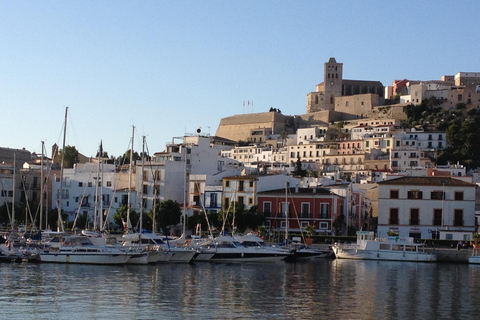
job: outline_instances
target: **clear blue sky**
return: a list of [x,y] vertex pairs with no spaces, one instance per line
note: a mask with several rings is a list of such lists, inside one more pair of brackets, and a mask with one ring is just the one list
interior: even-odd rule
[[[394,79],[432,80],[462,71],[480,72],[480,1],[159,1],[18,1],[0,0],[0,147],[24,148],[40,153],[43,139],[50,157],[50,145],[61,144],[64,109],[68,106],[67,144],[73,145],[86,156],[95,155],[101,139],[109,155],[119,156],[128,149],[133,124],[136,128],[135,151],[141,151],[141,136],[145,135],[150,153],[163,151],[167,142],[186,133],[194,133],[200,125],[203,132],[214,135],[221,118],[248,112],[266,112],[273,106],[288,115],[305,114],[307,96],[323,78],[323,64],[331,57],[344,64],[344,79],[379,80],[385,85],[390,85]],[[253,108],[243,107],[243,101],[253,101]]]

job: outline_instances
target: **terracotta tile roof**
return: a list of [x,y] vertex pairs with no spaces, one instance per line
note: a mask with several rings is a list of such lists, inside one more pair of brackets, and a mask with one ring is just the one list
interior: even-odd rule
[[[308,194],[312,195],[316,194],[321,195],[330,195],[331,193],[329,189],[318,187],[314,192],[313,188],[298,188],[298,192],[297,193],[294,187],[290,187],[288,191],[288,197],[298,195],[308,195]],[[273,195],[277,194],[284,195],[285,193],[285,188],[281,189],[278,189],[266,191],[258,192],[258,195]]]
[[402,177],[395,179],[378,182],[379,185],[416,185],[433,186],[455,186],[472,187],[476,187],[476,184],[471,183],[467,182],[457,179],[449,177],[417,177],[405,176],[407,177]]

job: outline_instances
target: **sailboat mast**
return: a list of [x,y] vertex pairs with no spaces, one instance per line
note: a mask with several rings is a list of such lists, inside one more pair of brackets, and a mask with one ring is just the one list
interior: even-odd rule
[[286,221],[285,228],[285,245],[289,244],[288,243],[288,213],[289,208],[288,201],[288,189],[289,185],[288,181],[286,181],[285,196],[285,217]]
[[16,153],[14,153],[13,166],[13,177],[12,190],[13,188],[12,195],[12,210],[11,225],[13,231],[15,228],[15,205],[14,207],[15,202],[15,198],[16,180]]
[[67,118],[68,108],[67,106],[65,111],[64,128],[63,140],[62,151],[61,165],[60,176],[60,182],[59,193],[57,202],[58,220],[57,231],[65,232],[64,231],[63,221],[61,215],[61,211],[63,192],[63,177],[64,169],[65,147],[66,134]]
[[97,222],[99,214],[98,213],[98,195],[99,177],[100,165],[100,161],[98,164],[96,176],[94,179],[95,181],[95,192],[94,211],[94,215],[93,220],[94,218],[94,223],[93,230],[95,231],[99,230],[97,228]]
[[132,171],[133,153],[134,135],[134,131],[135,127],[133,125],[132,128],[132,134],[131,147],[130,154],[129,173],[128,193],[127,202],[127,231],[130,226],[130,213],[131,195],[131,191],[132,175]]
[[184,177],[184,190],[183,209],[183,227],[182,234],[185,238],[186,226],[186,216],[187,218],[186,210],[186,206],[187,200],[186,202],[187,191],[187,187],[186,187],[188,182],[187,179],[187,146],[185,142],[185,136],[184,138],[185,158]]
[[42,145],[41,150],[41,175],[41,180],[40,187],[41,191],[40,196],[40,211],[39,228],[41,231],[42,227],[43,213],[43,209],[44,189],[44,179],[43,172],[44,152],[44,141],[41,141]]
[[143,193],[144,173],[144,169],[145,149],[145,136],[143,136],[142,139],[142,160],[141,177],[140,182],[141,180],[140,195],[140,217],[139,226],[140,232],[139,236],[140,242],[141,243],[142,230],[143,226],[143,214],[144,204]]
[[103,183],[104,179],[103,172],[103,143],[101,140],[100,153],[100,175],[101,173],[100,179],[101,183],[100,188],[100,214],[99,221],[100,225],[100,229],[102,232],[104,228],[103,221],[103,213],[104,215],[103,208],[104,201],[103,190]]

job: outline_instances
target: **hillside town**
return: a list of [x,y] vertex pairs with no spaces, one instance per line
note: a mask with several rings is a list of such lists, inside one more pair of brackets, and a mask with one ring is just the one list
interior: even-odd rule
[[[472,240],[472,235],[479,232],[480,204],[477,186],[480,181],[479,171],[468,162],[445,159],[444,152],[450,145],[448,129],[441,130],[440,123],[424,114],[422,120],[410,121],[407,107],[433,101],[436,109],[449,114],[475,115],[480,106],[480,72],[459,72],[454,75],[444,75],[438,80],[395,80],[388,87],[377,81],[343,79],[343,64],[331,57],[324,65],[323,81],[315,86],[315,91],[307,94],[305,114],[285,115],[279,109],[271,108],[268,112],[240,114],[221,119],[215,135],[204,134],[199,128],[195,133],[173,138],[164,150],[148,154],[142,150],[139,159],[133,161],[134,150],[143,148],[132,143],[125,164],[104,156],[100,146],[97,157],[78,156],[72,167],[64,166],[58,156],[59,145],[52,146],[50,157],[4,146],[0,150],[1,185],[0,204],[0,221],[5,228],[25,228],[33,224],[42,229],[58,228],[56,211],[60,208],[65,225],[72,226],[83,215],[83,228],[119,230],[139,227],[113,218],[115,214],[126,207],[133,212],[150,212],[169,199],[179,204],[185,219],[197,222],[187,224],[187,232],[191,235],[212,230],[206,215],[241,211],[260,218],[253,223],[244,223],[243,231],[261,229],[267,234],[281,239],[285,233],[310,232],[317,235],[354,235],[358,231],[373,231],[380,237],[392,235],[422,239]],[[174,235],[182,235],[182,222],[160,228],[154,218],[150,228]],[[228,228],[235,228],[234,221],[229,221]]]

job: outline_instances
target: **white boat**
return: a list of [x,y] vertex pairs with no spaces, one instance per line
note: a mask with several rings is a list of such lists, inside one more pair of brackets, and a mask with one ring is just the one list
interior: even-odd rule
[[368,231],[357,231],[357,244],[346,245],[336,244],[332,247],[336,258],[341,259],[372,260],[412,261],[419,262],[435,262],[437,258],[436,254],[425,252],[425,245],[423,244],[414,243],[414,238],[406,237],[390,236],[386,238],[378,239],[374,239],[374,232]]
[[468,257],[468,262],[471,264],[480,264],[480,256],[476,255]]
[[73,264],[100,264],[104,265],[111,264],[124,264],[130,259],[130,254],[114,248],[95,246],[87,237],[73,236],[64,236],[61,240],[61,245],[58,247],[53,246],[53,247],[46,246],[40,253],[40,258],[42,262],[62,263]]
[[159,245],[163,251],[164,255],[170,256],[168,262],[184,263],[188,263],[192,261],[197,254],[196,250],[190,247],[179,245],[174,242],[170,243],[169,238],[163,238],[157,234],[151,233],[142,233],[142,243],[153,243]]
[[211,241],[211,239],[209,238],[203,238],[199,236],[194,235],[190,237],[192,238],[191,239],[187,239],[185,244],[186,246],[191,248],[197,252],[198,253],[194,256],[193,261],[198,262],[205,262],[210,260],[215,254],[215,248],[210,248],[208,245],[204,246],[202,245]]
[[144,247],[156,248],[154,249],[158,251],[157,262],[166,262],[189,263],[193,259],[196,254],[196,250],[182,246],[177,246],[174,244],[170,245],[168,242],[164,242],[161,237],[155,234],[151,233],[142,233],[141,240],[139,234],[127,234],[122,236],[125,246],[133,246],[138,245]]
[[284,260],[290,253],[271,247],[266,246],[256,247],[246,247],[232,237],[227,235],[223,235],[217,237],[209,242],[202,245],[205,249],[214,249],[215,253],[209,261],[212,262],[234,263],[243,262],[278,262]]
[[86,230],[82,230],[82,234],[87,237],[91,241],[93,245],[100,247],[107,247],[116,249],[127,253],[130,257],[126,263],[129,264],[140,264],[157,263],[157,253],[147,247],[143,247],[135,246],[136,247],[123,246],[114,236],[110,236],[102,234],[98,232],[94,232]]

